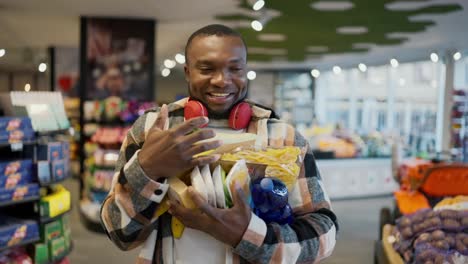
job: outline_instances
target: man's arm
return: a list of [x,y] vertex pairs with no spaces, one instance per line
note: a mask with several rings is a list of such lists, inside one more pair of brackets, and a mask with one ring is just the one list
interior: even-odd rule
[[291,225],[268,224],[252,213],[249,225],[242,238],[241,242],[234,248],[234,252],[250,262],[261,263],[315,263],[329,256],[334,249],[338,227],[337,218],[330,208],[330,203],[323,186],[312,152],[308,147],[306,140],[297,132],[295,138],[295,145],[307,149],[296,186],[289,195],[289,201],[294,211],[295,220]]
[[110,239],[122,250],[130,250],[142,244],[153,230],[157,227],[157,216],[154,215],[156,210],[167,191],[169,185],[162,181],[157,182],[153,180],[146,175],[141,166],[138,159],[138,155],[145,139],[145,124],[151,120],[155,121],[157,113],[149,112],[138,119],[129,131],[120,150],[120,152],[111,189],[101,208],[101,217],[102,223]]

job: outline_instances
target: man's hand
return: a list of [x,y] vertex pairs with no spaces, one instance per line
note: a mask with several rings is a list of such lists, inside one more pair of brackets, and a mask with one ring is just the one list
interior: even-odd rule
[[251,211],[250,207],[245,200],[245,196],[241,188],[236,188],[233,199],[234,206],[229,209],[221,209],[213,207],[206,201],[191,187],[189,187],[189,193],[194,203],[199,209],[188,209],[176,201],[172,200],[169,203],[169,213],[178,218],[185,226],[202,231],[222,242],[233,247],[237,246],[249,224],[251,216]]
[[195,129],[207,123],[208,119],[204,117],[193,118],[179,125],[168,130],[165,130],[165,125],[168,119],[168,110],[166,105],[163,105],[157,118],[153,126],[149,131],[146,139],[138,156],[140,164],[146,174],[154,180],[163,177],[167,177],[176,176],[185,171],[196,166],[202,166],[217,161],[220,157],[219,155],[207,156],[193,158],[193,156],[202,152],[217,148],[222,145],[220,141],[214,141],[196,144],[199,141],[215,137],[215,131],[208,129],[200,130],[191,134]]

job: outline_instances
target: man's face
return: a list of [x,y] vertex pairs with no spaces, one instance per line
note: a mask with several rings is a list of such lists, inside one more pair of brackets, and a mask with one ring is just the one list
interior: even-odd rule
[[185,67],[185,75],[189,85],[189,92],[191,97],[200,101],[205,104],[210,112],[217,114],[226,114],[234,104],[244,99],[247,93],[246,64],[246,49],[241,39],[234,36],[213,36],[198,36],[193,39],[186,54],[187,58],[187,63]]

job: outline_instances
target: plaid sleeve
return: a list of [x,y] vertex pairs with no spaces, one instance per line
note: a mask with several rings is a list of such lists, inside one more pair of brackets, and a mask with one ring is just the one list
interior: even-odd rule
[[300,174],[295,186],[289,195],[289,203],[293,208],[295,219],[291,225],[280,225],[275,223],[267,224],[253,213],[248,227],[240,243],[234,248],[234,252],[249,262],[258,263],[316,263],[331,255],[335,245],[338,228],[337,218],[331,210],[329,199],[325,191],[312,153],[309,149],[307,141],[298,133],[292,130],[295,145],[303,148],[303,161]]
[[118,161],[116,167],[111,190],[108,195],[101,208],[101,221],[109,237],[117,246],[123,250],[130,250],[142,244],[157,225],[156,209],[166,194],[168,187],[166,180],[159,182],[150,179],[145,173],[139,164],[138,157],[141,148],[145,138],[145,132],[149,129],[156,118],[157,113],[153,112],[149,112],[138,119],[129,131],[121,147]]

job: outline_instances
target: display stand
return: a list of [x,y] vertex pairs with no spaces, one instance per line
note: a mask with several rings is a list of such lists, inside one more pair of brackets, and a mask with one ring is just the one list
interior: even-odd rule
[[82,138],[84,139],[84,154],[81,156],[83,169],[81,181],[80,200],[80,213],[84,226],[93,231],[100,232],[104,231],[101,225],[100,214],[101,205],[110,190],[113,176],[121,145],[126,135],[128,130],[135,120],[148,109],[156,106],[151,103],[128,102],[116,97],[110,97],[104,100],[85,101],[84,106]]
[[[11,115],[10,117],[0,117],[0,155],[0,242],[0,259],[17,263],[26,263],[25,261],[42,264],[56,263],[67,257],[71,250],[71,233],[68,213],[71,207],[71,196],[69,191],[59,184],[71,176],[69,169],[69,144],[67,140],[68,132],[66,118],[62,113],[63,107],[59,93],[40,92],[27,94],[23,93],[13,92],[1,96],[2,100],[1,105],[2,111]],[[42,120],[47,117],[47,121]]]

